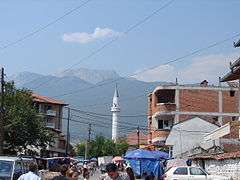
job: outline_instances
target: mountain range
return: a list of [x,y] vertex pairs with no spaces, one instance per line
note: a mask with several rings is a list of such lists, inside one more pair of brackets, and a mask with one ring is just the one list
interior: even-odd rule
[[[109,70],[92,70],[82,68],[60,72],[53,75],[45,75],[29,72],[21,72],[10,77],[10,79],[14,81],[16,86],[21,88],[24,87],[42,95],[52,97],[52,98],[62,100],[70,106],[81,111],[72,111],[71,116],[70,128],[71,140],[74,142],[86,138],[87,132],[88,122],[92,122],[92,137],[98,134],[102,134],[108,137],[111,137],[111,114],[110,110],[112,103],[112,99],[114,91],[115,85],[117,83],[120,96],[121,115],[120,120],[120,134],[123,135],[131,131],[135,131],[138,125],[143,128],[142,131],[146,131],[147,123],[147,96],[157,85],[164,84],[170,84],[166,82],[145,82],[132,78],[128,78],[120,77],[115,71]],[[66,121],[64,119],[62,124],[66,125]],[[66,130],[66,126],[64,126],[64,133]],[[79,123],[75,121],[81,121]]]

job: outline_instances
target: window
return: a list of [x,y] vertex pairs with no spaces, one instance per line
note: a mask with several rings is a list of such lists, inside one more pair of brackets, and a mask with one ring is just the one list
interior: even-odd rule
[[170,146],[169,149],[169,157],[173,157],[173,146]]
[[158,129],[163,129],[163,120],[158,120]]
[[47,108],[47,110],[52,110],[52,106],[48,105]]
[[16,161],[14,171],[18,173],[22,171],[22,165],[21,161]]
[[193,167],[191,168],[190,169],[190,175],[205,175],[207,174],[200,169],[200,168]]
[[173,174],[182,175],[188,175],[188,173],[187,168],[177,168],[174,172]]
[[175,103],[175,90],[161,90],[157,91],[155,95],[156,95],[157,101],[157,103]]
[[172,127],[173,121],[171,120],[158,120],[158,129],[170,129]]

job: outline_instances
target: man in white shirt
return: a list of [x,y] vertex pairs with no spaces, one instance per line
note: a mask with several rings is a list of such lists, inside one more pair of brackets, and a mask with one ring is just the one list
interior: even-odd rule
[[41,180],[41,178],[36,174],[37,172],[38,167],[36,163],[32,162],[29,164],[29,172],[20,176],[18,179],[19,180]]

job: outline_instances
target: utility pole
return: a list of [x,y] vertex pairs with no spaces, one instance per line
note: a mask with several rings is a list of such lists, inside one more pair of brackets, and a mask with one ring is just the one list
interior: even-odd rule
[[140,129],[138,125],[137,130],[137,139],[138,143],[137,141],[138,145],[138,148],[140,148]]
[[1,68],[1,103],[0,112],[1,110],[0,114],[1,112],[0,121],[0,155],[3,155],[4,139],[4,83],[5,85],[4,80],[4,68]]
[[91,123],[89,123],[88,132],[88,137],[86,141],[85,148],[85,161],[88,157],[89,147],[88,148],[91,138]]
[[69,146],[70,140],[70,131],[69,127],[70,119],[70,109],[68,106],[68,116],[67,121],[68,119],[67,124],[67,137],[65,149],[65,154],[67,157],[68,153]]

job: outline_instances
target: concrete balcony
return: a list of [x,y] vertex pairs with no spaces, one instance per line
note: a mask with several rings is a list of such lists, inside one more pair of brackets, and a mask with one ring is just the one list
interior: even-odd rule
[[153,109],[152,108],[153,113],[160,112],[167,112],[176,111],[176,104],[174,103],[157,103]]

